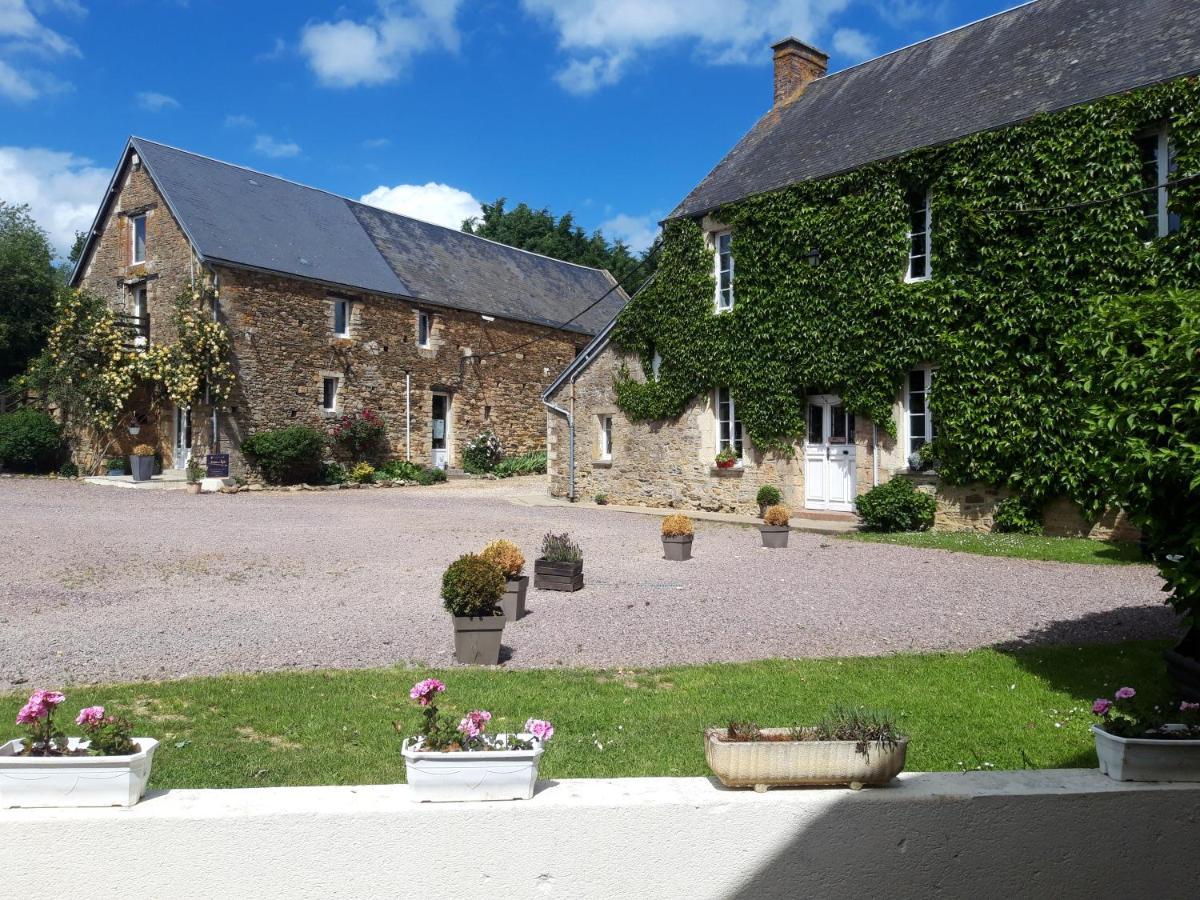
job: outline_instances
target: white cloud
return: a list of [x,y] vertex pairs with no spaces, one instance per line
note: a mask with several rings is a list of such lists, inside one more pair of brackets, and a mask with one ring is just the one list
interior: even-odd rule
[[139,92],[134,96],[140,109],[151,112],[160,112],[166,109],[177,108],[181,105],[176,99],[168,95],[157,92],[149,91],[145,92]]
[[90,227],[111,175],[108,169],[94,166],[91,160],[68,153],[39,148],[8,147],[0,147],[0,199],[12,205],[28,204],[35,219],[46,232],[59,255],[65,258],[73,243],[76,231],[85,231]]
[[600,229],[608,239],[619,239],[634,251],[641,252],[650,247],[659,231],[656,219],[650,215],[636,216],[621,213],[601,223]]
[[288,141],[279,141],[269,135],[259,133],[254,141],[253,150],[258,153],[271,158],[289,158],[298,156],[301,152],[301,147],[296,143]]
[[468,192],[442,183],[430,182],[423,185],[403,184],[390,187],[381,185],[360,198],[363,203],[432,223],[458,229],[464,220],[482,215],[481,203]]
[[858,30],[849,28],[839,28],[833,34],[833,48],[837,53],[855,63],[874,57],[878,54],[870,36]]
[[391,142],[389,138],[383,137],[374,138],[366,139],[362,141],[362,147],[369,150],[376,149],[380,149],[389,146]]
[[257,123],[252,117],[242,114],[227,114],[224,120],[224,126],[230,128],[251,128],[255,127]]
[[455,20],[461,0],[410,0],[402,5],[380,0],[380,14],[361,22],[345,19],[335,21],[311,22],[302,29],[299,48],[322,85],[341,88],[384,83],[396,79],[416,54],[438,47],[453,51],[458,49],[460,37]]
[[565,90],[586,94],[618,81],[629,63],[641,53],[684,40],[694,45],[697,58],[714,65],[767,61],[769,44],[790,34],[811,41],[826,33],[832,17],[848,6],[852,0],[653,0],[521,0],[524,10],[549,22],[558,34],[559,47],[571,57],[555,77]]
[[[26,0],[0,0],[0,54],[8,59],[0,59],[0,96],[18,102],[27,102],[47,93],[70,87],[48,73],[35,68],[19,67],[14,60],[19,55],[32,56],[42,60],[65,57],[80,57],[81,53],[75,43],[42,23]],[[37,12],[42,13],[48,5],[71,12],[82,10],[77,4],[64,0],[37,5]]]

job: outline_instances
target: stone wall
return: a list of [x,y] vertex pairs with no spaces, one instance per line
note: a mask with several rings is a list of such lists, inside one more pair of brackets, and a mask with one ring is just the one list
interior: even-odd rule
[[[384,417],[390,454],[428,464],[431,460],[432,393],[443,392],[450,396],[450,466],[460,465],[463,444],[486,428],[493,429],[509,452],[523,452],[544,447],[545,421],[539,394],[587,342],[587,336],[509,320],[486,321],[477,313],[328,288],[297,279],[223,267],[214,273],[219,277],[219,317],[230,331],[237,384],[228,409],[216,414],[215,430],[235,472],[247,468],[238,451],[242,438],[255,431],[301,424],[326,430],[340,414],[371,408]],[[132,312],[133,289],[145,285],[152,342],[169,341],[172,301],[199,270],[188,240],[143,167],[127,165],[117,180],[118,193],[99,226],[101,231],[83,271],[80,287],[107,297],[117,311]],[[123,427],[116,436],[115,451],[124,454],[134,442],[155,444],[167,466],[173,464],[174,410],[165,402],[152,407],[146,395],[135,398],[144,418],[140,435],[131,439]],[[215,447],[213,410],[198,403],[192,410],[192,453],[205,454]],[[131,266],[131,214],[147,215],[146,262]],[[336,296],[351,301],[351,325],[348,339],[333,335],[330,298]],[[338,409],[332,414],[322,410],[322,378],[339,377]],[[417,309],[430,314],[432,333],[428,350],[417,345]],[[513,352],[489,356],[537,340]]]

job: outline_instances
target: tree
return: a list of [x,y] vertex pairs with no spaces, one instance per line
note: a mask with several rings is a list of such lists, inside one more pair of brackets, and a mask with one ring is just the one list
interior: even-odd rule
[[54,265],[54,253],[45,234],[30,215],[28,207],[10,205],[0,200],[0,391],[4,382],[21,373],[42,348],[53,318],[55,301],[60,287],[60,281]]
[[638,255],[620,240],[609,242],[599,229],[589,235],[575,221],[571,212],[557,218],[546,207],[536,211],[523,202],[510,210],[505,208],[506,198],[501,197],[492,204],[482,204],[483,216],[463,221],[462,231],[566,261],[606,269],[629,291],[634,290],[654,269],[653,249]]

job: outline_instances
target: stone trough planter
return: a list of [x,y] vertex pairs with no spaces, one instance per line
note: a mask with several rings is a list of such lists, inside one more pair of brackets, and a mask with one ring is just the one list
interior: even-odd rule
[[507,621],[515,621],[525,616],[526,608],[526,598],[529,581],[529,576],[519,576],[518,578],[506,578],[506,590],[500,602],[501,608]]
[[[880,742],[869,742],[864,753],[859,752],[855,741],[815,741],[775,740],[738,742],[722,740],[724,729],[710,728],[705,731],[705,751],[707,763],[723,785],[730,787],[752,787],[760,793],[772,786],[848,785],[853,788],[884,784],[894,778],[904,767],[908,738],[903,738],[890,747]],[[788,735],[788,729],[762,729],[762,736]]]
[[[151,738],[133,738],[138,748],[138,753],[118,756],[77,756],[39,757],[17,756],[23,746],[20,740],[12,740],[0,746],[0,807],[46,807],[59,808],[133,806],[142,797],[149,779],[154,753],[159,741]],[[86,748],[89,742],[70,737],[68,747],[72,750]]]
[[677,536],[665,535],[662,538],[665,559],[672,561],[686,561],[691,559],[691,552],[694,535],[681,535]]
[[[1200,739],[1172,739],[1126,738],[1110,734],[1096,724],[1091,729],[1094,735],[1100,771],[1112,779],[1120,781],[1184,782],[1200,782]],[[1168,730],[1183,730],[1184,725],[1166,725]]]
[[769,548],[786,548],[788,544],[788,537],[791,529],[786,525],[782,526],[760,525],[759,528],[761,534],[763,546]]
[[[508,749],[473,751],[439,752],[422,750],[419,743],[407,738],[401,746],[406,766],[406,778],[411,798],[417,802],[515,800],[532,798],[536,784],[540,759],[544,750],[542,742],[528,735],[518,735],[534,744],[530,750]],[[496,737],[503,743],[509,736],[502,734]]]
[[455,658],[457,662],[464,664],[487,665],[497,665],[499,661],[503,629],[506,622],[506,615],[501,615],[478,617],[453,617],[454,628]]
[[534,585],[536,589],[543,590],[574,592],[582,589],[584,585],[582,560],[563,562],[554,562],[542,559],[537,559],[534,565],[535,578]]

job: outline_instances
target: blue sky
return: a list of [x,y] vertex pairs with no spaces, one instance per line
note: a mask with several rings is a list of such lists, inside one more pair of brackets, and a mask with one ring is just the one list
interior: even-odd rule
[[792,33],[830,52],[833,71],[1015,5],[1013,0],[413,0],[356,0],[344,3],[171,0],[0,0],[0,200],[29,203],[59,248],[67,246],[74,230],[87,227],[127,135],[136,134],[429,219],[451,224],[498,196],[575,214],[580,223],[643,246],[659,220],[688,192],[771,104],[770,42]]

